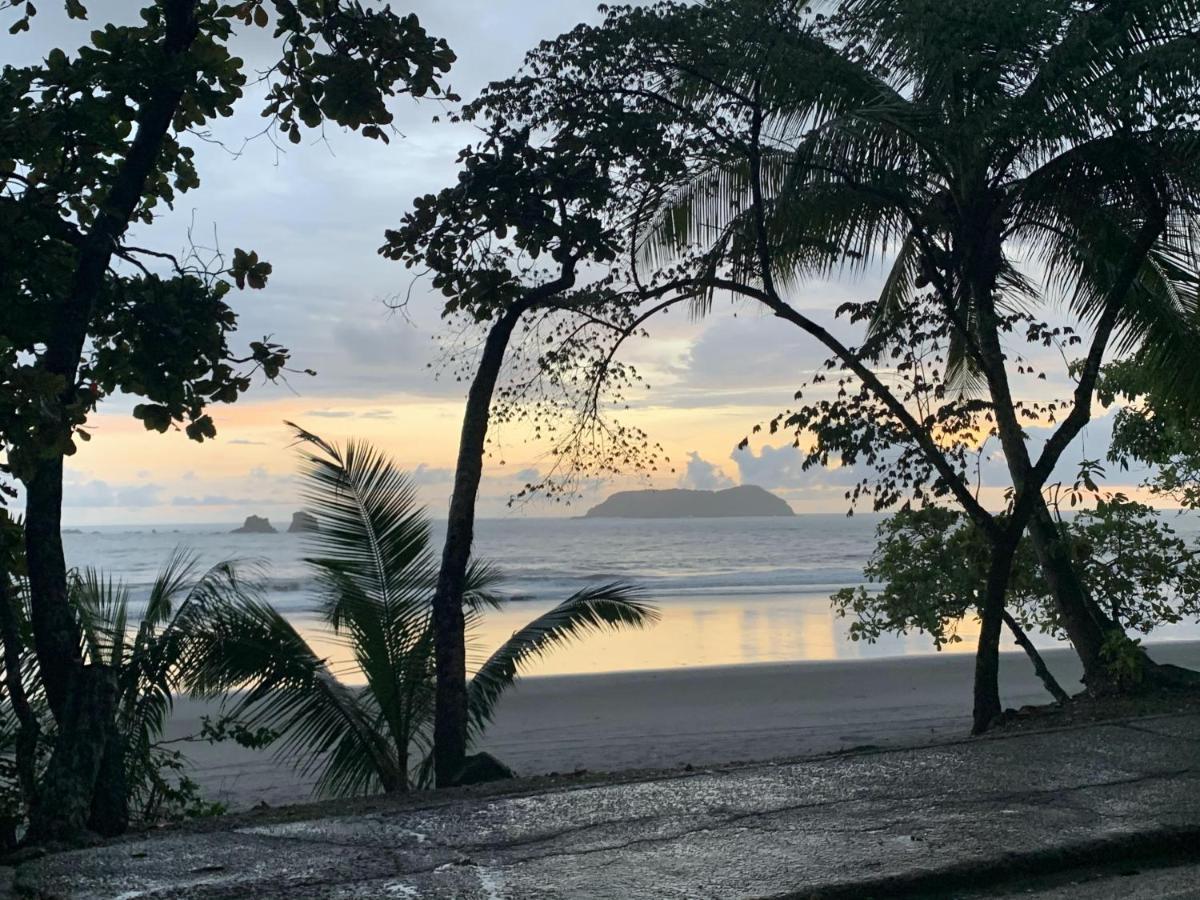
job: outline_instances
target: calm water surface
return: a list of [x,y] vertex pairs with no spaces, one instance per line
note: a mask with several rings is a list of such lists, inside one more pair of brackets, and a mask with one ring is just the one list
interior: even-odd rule
[[[878,516],[803,515],[792,518],[693,520],[509,519],[482,520],[477,527],[476,554],[497,563],[506,576],[502,591],[515,599],[502,612],[488,612],[484,625],[471,639],[471,652],[480,659],[529,619],[585,585],[618,580],[636,582],[661,609],[662,620],[647,631],[596,636],[555,652],[531,668],[531,674],[561,674],[785,661],[842,659],[934,653],[927,636],[888,637],[873,645],[847,640],[848,622],[831,611],[828,594],[839,588],[863,583],[862,568],[873,546]],[[313,600],[302,558],[309,538],[299,535],[232,535],[228,526],[161,526],[153,530],[87,529],[65,535],[69,564],[96,566],[127,582],[138,597],[175,546],[188,547],[207,565],[231,558],[265,562],[269,576],[269,599],[310,635]],[[1200,639],[1200,626],[1184,623],[1156,631],[1155,640]],[[963,640],[947,652],[973,652],[976,623],[964,621],[959,628]],[[346,652],[337,644],[321,644],[321,651],[338,661]],[[1194,519],[1174,522],[1183,535],[1197,533]],[[1053,647],[1055,640],[1041,636],[1037,643]]]

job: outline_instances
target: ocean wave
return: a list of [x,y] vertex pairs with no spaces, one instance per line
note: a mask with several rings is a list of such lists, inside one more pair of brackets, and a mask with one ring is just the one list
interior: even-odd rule
[[[728,595],[732,594],[827,593],[843,588],[866,584],[860,568],[827,567],[732,570],[699,573],[577,572],[565,569],[523,569],[504,573],[497,592],[513,602],[535,602],[562,598],[585,588],[617,582],[636,586],[652,597]],[[312,575],[267,576],[258,583],[262,591],[282,606],[302,606],[316,586]],[[153,581],[126,583],[132,600],[136,605],[148,599]]]

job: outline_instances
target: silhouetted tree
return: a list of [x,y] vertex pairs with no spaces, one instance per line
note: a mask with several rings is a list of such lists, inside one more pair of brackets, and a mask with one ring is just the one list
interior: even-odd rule
[[[1107,356],[1141,347],[1163,389],[1188,397],[1197,371],[1183,364],[1200,349],[1194,286],[1200,170],[1196,153],[1196,12],[1190,5],[1156,0],[1117,3],[1032,0],[1001,6],[981,0],[947,7],[913,0],[845,0],[830,17],[813,16],[802,4],[777,0],[727,0],[612,10],[603,25],[582,26],[531,53],[520,76],[491,87],[476,106],[515,126],[545,133],[567,127],[590,146],[639,128],[655,137],[610,173],[616,194],[609,224],[628,235],[626,275],[657,299],[671,282],[687,295],[707,289],[695,311],[706,312],[717,292],[754,302],[828,348],[844,383],[829,409],[873,418],[828,434],[827,450],[863,455],[873,435],[912,447],[934,496],[953,497],[986,537],[992,556],[977,663],[975,723],[982,730],[998,711],[997,650],[1010,564],[1026,528],[1093,692],[1117,689],[1105,661],[1126,638],[1087,591],[1042,495],[1056,464],[1090,418],[1099,368]],[[903,330],[895,325],[919,309],[932,316],[945,379],[934,399],[952,400],[1002,446],[1012,486],[1011,507],[1002,522],[980,504],[961,464],[939,444],[940,418],[928,416],[877,367]],[[856,270],[883,259],[892,266],[882,294],[859,322],[865,337],[857,348],[841,340],[792,301],[804,278]],[[1025,374],[1025,348],[1082,344],[1070,400],[1037,408],[1014,392],[1014,375]],[[1026,311],[1061,300],[1089,338],[1041,324]],[[678,162],[670,179],[640,179],[647,155],[664,152]],[[1057,426],[1037,453],[1022,421]],[[1174,678],[1139,653],[1147,680]],[[819,417],[802,415],[786,424],[820,425]],[[884,490],[882,506],[903,500]],[[861,396],[855,409],[837,404]]]
[[[299,143],[302,130],[333,122],[386,141],[391,95],[440,93],[439,78],[454,58],[444,42],[427,34],[414,16],[366,9],[354,0],[249,0],[227,4],[206,0],[160,0],[144,4],[134,24],[104,23],[77,52],[54,47],[39,66],[5,66],[0,76],[0,338],[0,434],[10,471],[25,484],[27,557],[35,647],[58,735],[30,832],[32,839],[70,838],[86,825],[105,834],[122,831],[127,817],[121,793],[107,791],[122,754],[112,742],[117,683],[108,666],[84,663],[79,626],[71,614],[60,532],[63,460],[87,434],[86,419],[103,397],[118,391],[143,397],[133,413],[158,432],[180,425],[197,441],[215,434],[208,405],[236,400],[256,370],[276,377],[288,361],[287,350],[266,340],[252,343],[247,354],[234,353],[228,341],[237,319],[226,298],[231,286],[262,288],[272,269],[254,253],[236,249],[231,260],[196,265],[132,244],[127,233],[132,225],[152,225],[156,208],[200,183],[187,133],[213,118],[230,116],[243,97],[248,65],[229,50],[239,30],[272,28],[282,53],[263,77],[268,86],[264,112],[277,134]],[[18,10],[10,32],[27,31],[34,4],[3,4]],[[66,0],[67,16],[86,19],[88,11],[79,0]]]
[[[417,199],[399,228],[388,232],[381,254],[420,268],[447,299],[442,313],[487,330],[480,353],[466,352],[459,377],[470,381],[462,428],[439,577],[432,603],[437,672],[433,751],[437,786],[444,787],[457,782],[466,754],[469,721],[463,595],[473,538],[475,509],[493,406],[499,403],[502,417],[530,395],[531,384],[514,384],[497,395],[496,388],[515,331],[527,338],[533,370],[554,380],[560,355],[594,365],[602,363],[588,339],[593,330],[622,331],[629,304],[621,301],[609,268],[619,254],[622,234],[607,223],[612,196],[609,172],[640,137],[630,133],[622,143],[584,142],[565,128],[551,136],[534,139],[527,128],[510,128],[504,121],[486,117],[487,138],[459,154],[460,174],[455,186]],[[624,371],[614,366],[608,373],[611,382],[622,382]],[[630,439],[618,432],[614,442]]]

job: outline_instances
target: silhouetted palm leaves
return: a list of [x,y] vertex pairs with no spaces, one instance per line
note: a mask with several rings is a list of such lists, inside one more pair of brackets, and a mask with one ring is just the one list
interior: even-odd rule
[[[282,734],[279,752],[307,773],[316,773],[318,792],[334,796],[406,789],[428,750],[434,680],[431,602],[436,574],[425,513],[417,505],[413,483],[389,459],[366,443],[352,441],[341,448],[297,427],[307,510],[316,517],[320,531],[308,536],[312,553],[305,561],[313,572],[318,598],[316,623],[323,636],[346,647],[363,685],[345,684],[292,623],[259,598],[241,597],[209,607],[201,633],[194,635],[189,663],[190,685],[201,694],[220,695],[234,690],[230,714],[252,726],[270,728]],[[628,585],[610,584],[578,592],[518,631],[480,667],[469,688],[473,731],[476,736],[493,715],[496,703],[526,662],[571,639],[609,629],[646,626],[658,615]],[[504,600],[493,592],[498,577],[492,568],[476,563],[469,573],[465,602],[469,627]]]

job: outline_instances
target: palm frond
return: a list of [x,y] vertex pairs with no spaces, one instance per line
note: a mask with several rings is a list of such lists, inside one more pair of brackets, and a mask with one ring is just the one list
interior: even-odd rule
[[432,643],[429,635],[432,597],[437,572],[431,547],[426,513],[417,505],[415,484],[388,458],[365,442],[352,442],[340,448],[294,425],[298,440],[316,451],[301,450],[303,489],[308,512],[316,518],[318,530],[307,537],[310,548],[320,554],[307,557],[305,562],[317,572],[321,613],[334,630],[348,639],[371,696],[399,754],[403,757],[422,724],[429,703],[425,695],[432,672]]
[[124,666],[119,671],[121,725],[133,765],[149,764],[152,747],[162,734],[184,678],[193,634],[202,627],[205,610],[210,606],[234,603],[240,599],[259,597],[262,579],[256,566],[229,561],[221,562],[196,577],[197,559],[192,554],[177,550],[171,556],[152,586],[149,602]]
[[354,690],[340,683],[291,623],[265,602],[255,598],[241,597],[207,608],[201,626],[193,630],[185,672],[187,684],[192,691],[202,697],[229,696],[231,714],[253,728],[270,728],[280,733],[279,757],[290,760],[303,773],[319,772],[318,790],[327,794],[362,794],[381,787],[392,789],[403,786],[406,778],[384,736],[373,727],[376,714],[370,691]]
[[123,583],[89,567],[72,573],[68,587],[71,601],[79,620],[87,655],[93,663],[118,667],[123,663],[128,635],[129,591]]
[[624,583],[611,583],[579,591],[529,623],[515,633],[483,663],[472,679],[469,688],[468,704],[474,730],[478,733],[491,719],[497,702],[507,688],[513,684],[523,666],[556,648],[588,634],[630,628],[644,628],[658,620],[659,614],[656,608],[643,599],[639,590]]
[[376,605],[400,633],[414,639],[423,629],[428,613],[427,598],[436,581],[436,569],[429,543],[429,529],[425,511],[417,504],[415,484],[388,459],[368,444],[352,441],[342,449],[291,423],[299,442],[316,450],[300,450],[302,489],[307,511],[317,519],[318,530],[305,537],[312,552],[304,561],[317,571],[322,613],[335,629],[354,626],[345,617],[350,610],[365,613]]
[[504,579],[501,570],[491,562],[472,559],[469,564],[465,579],[463,601],[468,610],[480,612],[486,609],[500,609],[508,599],[496,591]]

